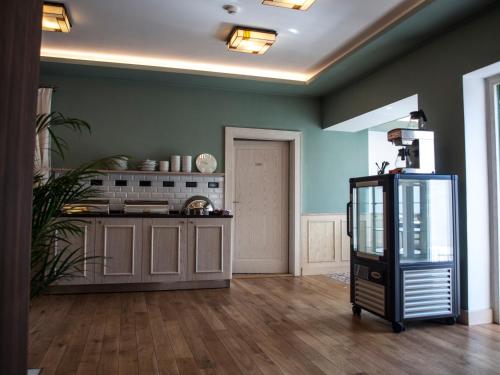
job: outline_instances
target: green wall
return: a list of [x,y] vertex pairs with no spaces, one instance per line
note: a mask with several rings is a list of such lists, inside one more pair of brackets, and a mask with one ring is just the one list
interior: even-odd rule
[[462,307],[467,308],[465,297],[467,293],[466,262],[467,256],[466,239],[465,172],[465,156],[462,75],[500,60],[499,28],[500,22],[500,7],[489,12],[436,39],[429,43],[348,86],[322,99],[322,125],[326,127],[388,104],[416,93],[419,95],[419,106],[426,111],[429,120],[428,125],[435,133],[436,167],[438,173],[457,173],[460,177],[460,226],[461,264],[463,295]]
[[303,132],[303,212],[313,213],[328,212],[344,212],[348,196],[348,177],[367,174],[366,160],[367,156],[366,137],[361,134],[330,132],[321,129],[319,103],[317,99],[306,97],[268,95],[167,85],[161,82],[95,77],[83,74],[76,76],[45,74],[42,69],[42,82],[55,85],[59,88],[54,95],[52,109],[88,121],[92,127],[92,135],[63,134],[72,147],[65,161],[55,160],[55,166],[73,167],[84,162],[113,154],[127,154],[137,158],[165,159],[172,154],[188,154],[194,156],[203,152],[213,153],[219,162],[218,171],[223,171],[223,158],[224,126],[229,126],[299,130]]

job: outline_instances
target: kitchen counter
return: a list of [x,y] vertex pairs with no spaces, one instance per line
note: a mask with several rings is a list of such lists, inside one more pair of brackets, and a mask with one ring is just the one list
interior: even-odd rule
[[189,218],[214,219],[233,218],[233,215],[189,215],[178,213],[161,214],[159,213],[126,213],[122,211],[111,211],[107,213],[90,212],[86,213],[62,214],[61,217],[85,217],[118,218],[122,217],[125,218]]

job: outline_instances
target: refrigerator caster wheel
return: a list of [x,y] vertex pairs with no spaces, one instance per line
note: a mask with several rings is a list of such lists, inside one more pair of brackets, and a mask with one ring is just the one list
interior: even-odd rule
[[352,308],[352,312],[354,316],[361,316],[361,307],[357,306],[358,305],[353,305]]
[[454,317],[447,317],[449,318],[445,318],[444,323],[447,325],[454,325],[456,322],[456,318]]
[[399,322],[393,322],[392,324],[392,328],[394,333],[401,333],[399,332],[405,331],[405,327],[403,323]]

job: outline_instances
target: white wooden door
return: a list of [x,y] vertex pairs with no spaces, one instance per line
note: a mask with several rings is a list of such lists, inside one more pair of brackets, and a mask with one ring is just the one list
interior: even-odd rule
[[242,141],[235,141],[235,185],[234,190],[235,224],[233,273],[288,273],[289,185],[289,142],[261,141]]

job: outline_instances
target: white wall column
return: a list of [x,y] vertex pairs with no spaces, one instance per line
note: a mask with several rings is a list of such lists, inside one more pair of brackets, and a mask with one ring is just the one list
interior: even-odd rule
[[488,165],[487,106],[486,83],[485,79],[494,75],[500,73],[500,62],[467,74],[463,78],[465,135],[466,178],[467,236],[467,270],[468,292],[468,310],[463,312],[464,321],[470,325],[488,323],[493,322],[491,290],[491,272],[490,219],[489,212],[490,199]]

